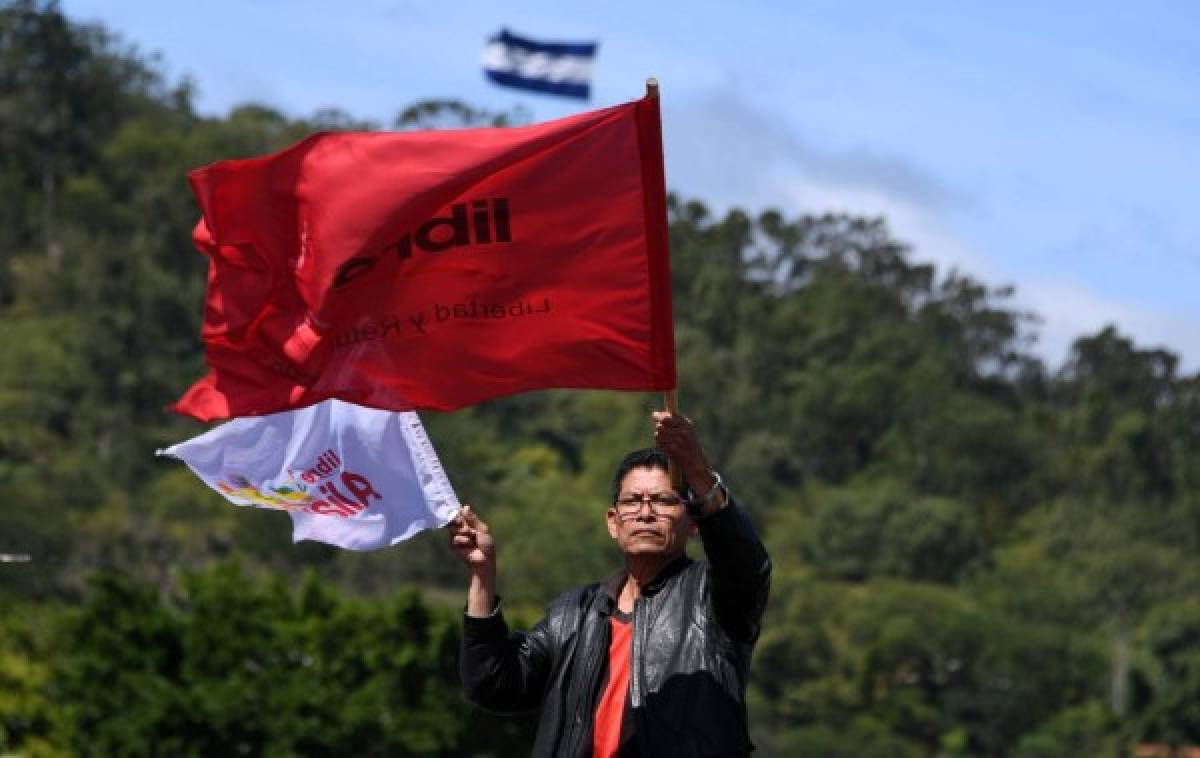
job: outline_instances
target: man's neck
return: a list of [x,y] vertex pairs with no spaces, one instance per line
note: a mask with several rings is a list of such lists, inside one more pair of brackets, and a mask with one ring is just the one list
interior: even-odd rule
[[632,611],[633,602],[642,595],[642,589],[661,573],[660,572],[682,555],[678,553],[670,555],[626,555],[626,572],[627,576],[619,598],[618,606],[623,613]]

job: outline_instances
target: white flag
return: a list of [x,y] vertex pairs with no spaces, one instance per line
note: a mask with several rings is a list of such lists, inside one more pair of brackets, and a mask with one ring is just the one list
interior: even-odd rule
[[354,550],[371,550],[393,545],[424,529],[441,527],[456,515],[460,504],[416,413],[375,410],[336,400],[330,400],[305,408],[258,417],[239,418],[157,453],[182,459],[197,476],[236,505],[288,510],[293,522],[293,541],[311,539]]

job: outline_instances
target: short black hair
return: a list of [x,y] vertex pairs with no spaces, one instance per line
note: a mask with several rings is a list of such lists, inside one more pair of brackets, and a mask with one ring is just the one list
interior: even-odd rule
[[[615,503],[619,496],[622,482],[628,473],[635,468],[655,468],[669,473],[669,458],[664,452],[657,448],[644,448],[630,452],[624,456],[618,466],[612,481],[612,492],[610,502]],[[685,485],[678,494],[686,499],[690,499],[691,493]]]

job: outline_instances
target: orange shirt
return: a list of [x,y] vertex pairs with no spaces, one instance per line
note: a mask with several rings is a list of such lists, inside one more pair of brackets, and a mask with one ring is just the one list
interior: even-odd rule
[[611,640],[608,655],[608,679],[598,704],[594,722],[593,751],[594,758],[615,758],[619,753],[623,718],[630,674],[631,636],[633,626],[631,616],[623,620],[614,615],[610,618]]

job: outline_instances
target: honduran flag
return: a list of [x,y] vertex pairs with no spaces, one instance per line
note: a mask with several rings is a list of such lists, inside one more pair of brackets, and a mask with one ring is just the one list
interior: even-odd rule
[[501,85],[551,94],[585,99],[589,97],[592,68],[597,46],[594,42],[575,43],[555,42],[538,42],[504,30],[490,38],[484,52],[483,61],[486,76],[492,81]]

